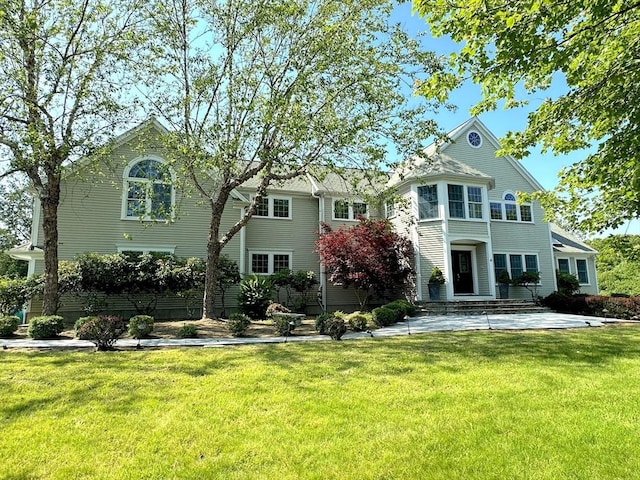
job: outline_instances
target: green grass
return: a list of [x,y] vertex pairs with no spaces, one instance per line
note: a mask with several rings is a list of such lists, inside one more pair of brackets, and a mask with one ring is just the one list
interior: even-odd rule
[[640,328],[609,328],[542,332],[481,332],[433,334],[378,340],[240,347],[221,349],[179,349],[99,353],[77,352],[0,352],[0,479],[168,479],[172,478],[235,479],[621,479],[640,478]]

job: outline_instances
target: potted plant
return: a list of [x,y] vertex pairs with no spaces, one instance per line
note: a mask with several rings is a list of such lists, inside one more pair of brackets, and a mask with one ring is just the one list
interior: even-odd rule
[[434,267],[430,276],[428,284],[429,288],[429,295],[431,300],[440,300],[440,286],[445,283],[445,278],[442,272],[438,267]]
[[510,276],[507,270],[502,270],[498,276],[498,279],[499,295],[501,299],[509,299],[509,286],[511,282]]

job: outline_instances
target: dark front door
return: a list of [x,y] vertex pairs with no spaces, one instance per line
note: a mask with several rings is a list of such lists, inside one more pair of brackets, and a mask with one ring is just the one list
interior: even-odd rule
[[453,250],[452,253],[453,280],[454,294],[474,294],[473,281],[472,257],[470,251],[463,251]]

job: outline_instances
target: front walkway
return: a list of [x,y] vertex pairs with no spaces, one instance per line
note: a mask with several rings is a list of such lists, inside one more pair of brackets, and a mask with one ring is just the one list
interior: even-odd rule
[[[557,329],[587,327],[600,327],[606,322],[616,322],[622,320],[554,313],[536,313],[532,314],[463,315],[431,316],[414,317],[404,322],[369,332],[348,333],[343,336],[344,340],[375,337],[376,338],[430,332],[472,330],[517,330],[540,329]],[[166,347],[195,346],[212,348],[248,344],[260,344],[311,341],[331,341],[329,336],[312,335],[306,336],[243,338],[147,339],[140,340],[141,347]],[[94,348],[93,344],[85,340],[29,340],[0,339],[0,345],[3,349],[12,348],[52,348],[61,349]],[[123,348],[135,348],[139,340],[129,339],[120,339],[115,346]]]

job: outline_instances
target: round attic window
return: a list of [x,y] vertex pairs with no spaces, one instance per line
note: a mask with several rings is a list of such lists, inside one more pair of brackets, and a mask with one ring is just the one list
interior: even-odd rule
[[482,143],[482,138],[478,132],[476,131],[470,131],[467,135],[467,140],[471,147],[477,148],[481,147]]

